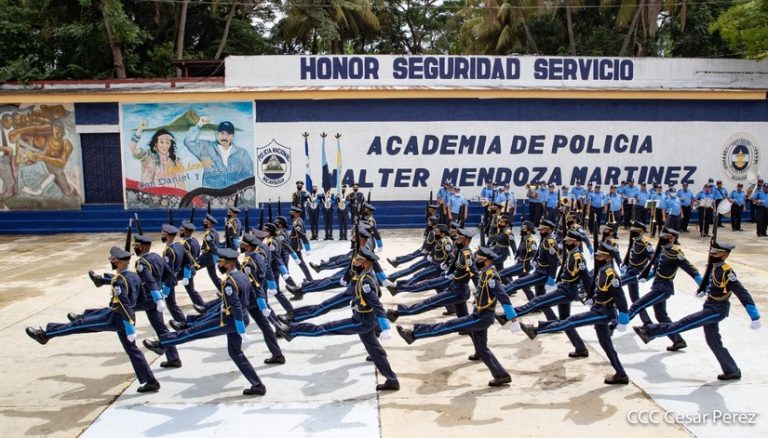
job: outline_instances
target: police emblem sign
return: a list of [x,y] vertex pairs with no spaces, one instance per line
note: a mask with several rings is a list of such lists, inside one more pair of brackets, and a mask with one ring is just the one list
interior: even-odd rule
[[291,153],[290,149],[278,143],[273,139],[266,145],[257,149],[257,164],[259,179],[266,185],[270,187],[278,187],[283,185],[289,180],[291,172]]
[[747,179],[748,172],[753,168],[757,168],[759,163],[759,150],[756,140],[746,133],[739,133],[732,136],[726,144],[722,152],[721,159],[722,167],[726,175],[736,181],[743,181]]

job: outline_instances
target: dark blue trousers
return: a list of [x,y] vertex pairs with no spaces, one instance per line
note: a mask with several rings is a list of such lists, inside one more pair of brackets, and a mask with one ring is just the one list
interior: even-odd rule
[[311,281],[302,285],[301,290],[304,293],[308,293],[324,291],[341,287],[340,282],[348,270],[344,268],[328,277],[321,279]]
[[440,336],[450,333],[454,333],[460,331],[470,331],[476,354],[478,355],[491,372],[492,376],[495,378],[503,377],[508,375],[507,371],[503,368],[494,355],[487,346],[487,330],[494,322],[494,314],[493,307],[478,313],[476,310],[470,314],[444,322],[435,324],[415,324],[413,330],[414,337],[418,339]]
[[[504,290],[509,296],[517,290],[522,289],[530,301],[535,296],[543,295],[545,291],[544,285],[548,277],[546,272],[536,270],[533,272],[517,279],[506,286]],[[534,285],[535,294],[531,292],[530,287]]]
[[469,284],[452,282],[449,288],[419,303],[410,306],[400,305],[397,306],[397,311],[399,315],[413,315],[422,313],[434,309],[445,306],[454,306],[456,312],[458,317],[466,316],[468,312],[466,303],[470,296]]
[[362,314],[354,311],[351,318],[330,322],[318,325],[303,322],[291,324],[291,329],[290,333],[295,336],[301,336],[314,337],[328,335],[348,335],[357,334],[360,338],[368,354],[372,359],[380,374],[388,380],[397,380],[397,376],[391,368],[387,358],[386,353],[377,338],[375,332],[377,324],[377,320],[373,312]]
[[657,337],[673,335],[700,327],[703,327],[706,341],[712,351],[717,359],[724,373],[734,373],[739,371],[738,367],[730,353],[723,345],[719,329],[719,322],[725,319],[729,313],[730,304],[728,301],[716,302],[708,300],[705,303],[701,311],[686,316],[675,322],[670,323],[650,324],[647,326],[649,334],[652,339]]
[[[395,260],[398,265],[410,262],[411,261],[424,255],[421,248],[418,249],[405,255],[395,257]],[[426,257],[423,258],[426,260]]]
[[[571,302],[578,298],[578,288],[574,285],[567,285],[559,283],[556,290],[533,298],[526,304],[515,308],[518,317],[523,316],[537,310],[541,310],[544,314],[548,321],[558,320],[551,308],[557,304],[559,319],[562,320],[569,318],[571,310]],[[574,329],[566,329],[565,332],[576,351],[583,351],[587,348],[579,335]]]
[[332,310],[339,309],[349,306],[351,298],[346,290],[333,296],[318,304],[314,305],[304,306],[299,308],[295,308],[293,312],[293,322],[299,322],[304,321],[327,313]]
[[327,261],[319,265],[320,271],[324,270],[337,269],[341,268],[348,267],[352,259],[350,254],[343,254],[336,256],[332,257]]
[[440,275],[442,271],[439,265],[431,262],[431,265],[423,269],[419,272],[414,275],[408,280],[400,280],[396,283],[399,291],[411,291],[411,286],[412,286],[429,279],[434,278]]
[[[641,311],[653,305],[655,317],[659,323],[671,323],[672,321],[667,312],[666,305],[668,299],[673,295],[674,291],[673,284],[668,281],[665,280],[661,281],[654,281],[651,290],[636,301],[634,301],[629,310],[629,317],[631,321]],[[683,338],[677,333],[669,335],[670,340],[677,342],[683,341]]]
[[[227,336],[228,353],[230,357],[247,380],[253,385],[259,385],[262,383],[252,365],[248,360],[242,350],[242,339],[236,329],[233,317],[224,317],[223,320],[219,317],[209,319],[188,327],[184,330],[168,333],[160,336],[160,342],[163,347],[166,348],[198,339],[208,338],[223,335]],[[246,315],[245,325],[249,322]]]
[[193,269],[193,274],[189,279],[189,283],[184,287],[191,300],[194,304],[200,305],[204,305],[205,303],[204,299],[201,296],[196,290],[194,284],[194,279],[195,275]]
[[[293,306],[288,298],[282,290],[280,286],[282,279],[280,275],[279,269],[273,269],[273,276],[276,286],[277,293],[276,293],[275,297],[278,302],[281,306],[287,312],[293,311]],[[267,269],[271,269],[268,266]],[[288,266],[287,264],[284,266]]]
[[[637,280],[638,276],[641,274],[641,270],[635,267],[629,267],[627,270],[625,275],[620,279],[623,286],[627,286],[628,294],[632,304],[639,300],[639,284]],[[652,322],[646,310],[642,309],[638,313],[643,324],[648,324]]]
[[278,343],[275,333],[272,326],[266,317],[261,312],[257,305],[248,308],[248,311],[252,318],[261,331],[265,342],[272,356],[278,357],[283,355]]
[[165,300],[167,308],[169,312],[173,319],[180,322],[184,322],[186,319],[184,314],[177,302],[176,297],[175,290],[176,286],[172,285],[168,296],[165,296]]
[[49,338],[71,335],[81,333],[91,333],[109,331],[115,331],[130,361],[139,382],[143,384],[147,382],[156,380],[148,364],[144,355],[136,345],[135,341],[132,342],[128,341],[122,318],[108,308],[103,309],[85,310],[84,317],[69,323],[48,323],[46,329],[46,333]]
[[[159,338],[170,331],[164,322],[164,318],[162,313],[156,310],[156,304],[151,300],[146,300],[139,303],[134,307],[134,311],[137,313],[144,310],[150,324]],[[177,349],[174,347],[166,349],[165,355],[168,361],[171,361],[179,359],[179,355]]]
[[218,276],[218,275],[216,271],[217,267],[214,263],[206,267],[207,272],[216,290],[219,291],[221,290],[221,280]]
[[402,289],[398,283],[398,292],[405,292],[416,293],[434,289],[440,291],[450,286],[452,282],[452,280],[446,277],[438,276],[416,283],[407,283],[402,286]]
[[421,260],[408,267],[402,269],[390,275],[389,278],[391,281],[395,281],[399,279],[415,273],[420,270],[428,268],[432,264],[426,257]]

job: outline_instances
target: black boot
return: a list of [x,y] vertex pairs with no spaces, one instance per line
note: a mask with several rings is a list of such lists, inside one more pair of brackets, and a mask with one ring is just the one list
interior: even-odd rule
[[253,385],[249,388],[243,390],[243,395],[251,395],[262,396],[266,394],[266,389],[265,385],[261,384],[257,385]]
[[185,329],[187,326],[186,322],[180,322],[173,319],[169,321],[169,325],[176,331],[180,331]]
[[678,351],[683,349],[687,347],[687,343],[683,340],[675,342],[674,341],[673,345],[667,347],[667,351]]
[[643,342],[645,344],[649,344],[647,343],[651,340],[647,327],[643,326],[633,326],[633,329]]
[[507,384],[511,383],[511,377],[508,373],[507,375],[501,377],[497,377],[490,381],[489,380],[488,386],[493,387],[497,387],[507,385]]
[[400,389],[399,381],[395,380],[386,380],[384,384],[379,384],[376,386],[376,390],[379,391],[387,390],[396,391]]
[[82,318],[84,316],[83,314],[69,313],[68,312],[67,317],[70,322],[73,322],[77,320]]
[[415,340],[412,330],[408,329],[406,329],[399,325],[397,326],[396,326],[398,333],[407,343],[408,344],[412,344]]
[[146,339],[144,340],[143,341],[143,345],[148,349],[159,355],[163,355],[165,352],[165,348],[163,348],[158,340],[152,340]]
[[615,374],[614,376],[605,379],[604,382],[606,384],[612,385],[616,384],[620,384],[624,385],[629,383],[629,379],[627,375],[621,375]]
[[47,343],[49,339],[45,331],[41,328],[27,327],[25,330],[28,336],[35,340],[39,343],[43,345]]
[[719,381],[720,380],[724,381],[731,380],[740,380],[741,378],[741,372],[739,371],[735,371],[737,372],[719,374],[717,377]]
[[571,358],[584,358],[589,356],[589,354],[588,350],[581,350],[579,351],[574,351],[569,353],[568,356]]
[[520,323],[521,328],[526,335],[532,340],[536,338],[537,334],[537,329],[533,325],[525,323]]
[[266,364],[285,364],[286,360],[284,356],[280,355],[281,356],[273,356],[264,360],[265,365]]
[[399,315],[397,311],[393,309],[389,309],[386,311],[386,315],[387,319],[391,322],[395,322],[398,319]]
[[147,382],[143,385],[137,388],[137,392],[141,393],[158,392],[160,388],[160,384],[158,381],[155,380]]
[[159,365],[163,368],[178,368],[182,367],[182,363],[179,358],[174,360],[164,361]]
[[386,258],[390,265],[396,268],[398,267],[399,263],[397,261],[390,258]]

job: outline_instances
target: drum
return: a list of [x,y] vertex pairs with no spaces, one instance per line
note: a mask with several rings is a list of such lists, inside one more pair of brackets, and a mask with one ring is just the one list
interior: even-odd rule
[[714,204],[714,199],[710,198],[704,198],[700,200],[700,202],[699,206],[705,208],[712,208]]
[[718,206],[717,210],[719,214],[727,216],[730,215],[732,205],[731,201],[727,199],[723,199]]

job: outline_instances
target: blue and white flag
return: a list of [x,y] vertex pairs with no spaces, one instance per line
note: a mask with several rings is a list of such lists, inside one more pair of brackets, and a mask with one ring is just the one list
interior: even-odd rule
[[313,186],[311,174],[309,154],[308,138],[308,134],[305,133],[304,138],[305,136],[305,186],[307,191],[311,191]]
[[326,135],[324,132],[321,137],[322,137],[322,183],[323,191],[326,192],[330,190],[333,186],[332,177],[329,170],[326,153]]

